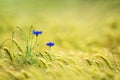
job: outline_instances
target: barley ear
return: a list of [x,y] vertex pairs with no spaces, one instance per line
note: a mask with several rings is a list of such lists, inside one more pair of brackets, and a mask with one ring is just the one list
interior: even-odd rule
[[14,38],[13,40],[14,44],[15,44],[20,52],[23,53],[23,51],[19,44],[18,43]]
[[13,61],[13,60],[10,52],[8,48],[7,47],[3,47],[3,49],[9,57],[9,58],[11,61],[12,63]]
[[87,65],[92,65],[91,61],[89,59],[85,59],[85,61],[89,64]]
[[106,61],[108,60],[101,56],[97,56],[100,58],[105,62],[108,67],[112,70],[112,68],[108,61]]

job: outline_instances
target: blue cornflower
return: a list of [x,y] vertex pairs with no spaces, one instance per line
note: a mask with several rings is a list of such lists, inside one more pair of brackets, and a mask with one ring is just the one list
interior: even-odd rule
[[50,47],[54,46],[55,45],[54,42],[47,42],[46,45]]
[[42,34],[42,31],[37,31],[33,30],[32,33],[33,34],[37,36]]

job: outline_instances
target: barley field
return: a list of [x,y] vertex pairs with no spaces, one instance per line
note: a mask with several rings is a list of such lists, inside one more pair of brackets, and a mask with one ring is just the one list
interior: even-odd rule
[[120,0],[0,0],[0,80],[120,80]]

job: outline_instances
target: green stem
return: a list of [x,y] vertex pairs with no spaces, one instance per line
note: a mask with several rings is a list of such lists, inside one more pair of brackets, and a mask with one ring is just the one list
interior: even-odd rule
[[26,48],[26,52],[25,57],[28,57],[31,53],[31,48],[28,42],[28,39],[27,41]]
[[35,47],[38,41],[38,37],[36,35],[36,40],[31,50],[32,51]]

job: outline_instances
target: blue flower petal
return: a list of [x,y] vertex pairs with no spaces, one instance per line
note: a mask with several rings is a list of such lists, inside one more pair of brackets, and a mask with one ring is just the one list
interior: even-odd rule
[[55,45],[54,42],[47,42],[46,45],[50,47],[54,46]]
[[42,31],[37,31],[33,30],[32,33],[33,34],[37,36],[42,34]]

